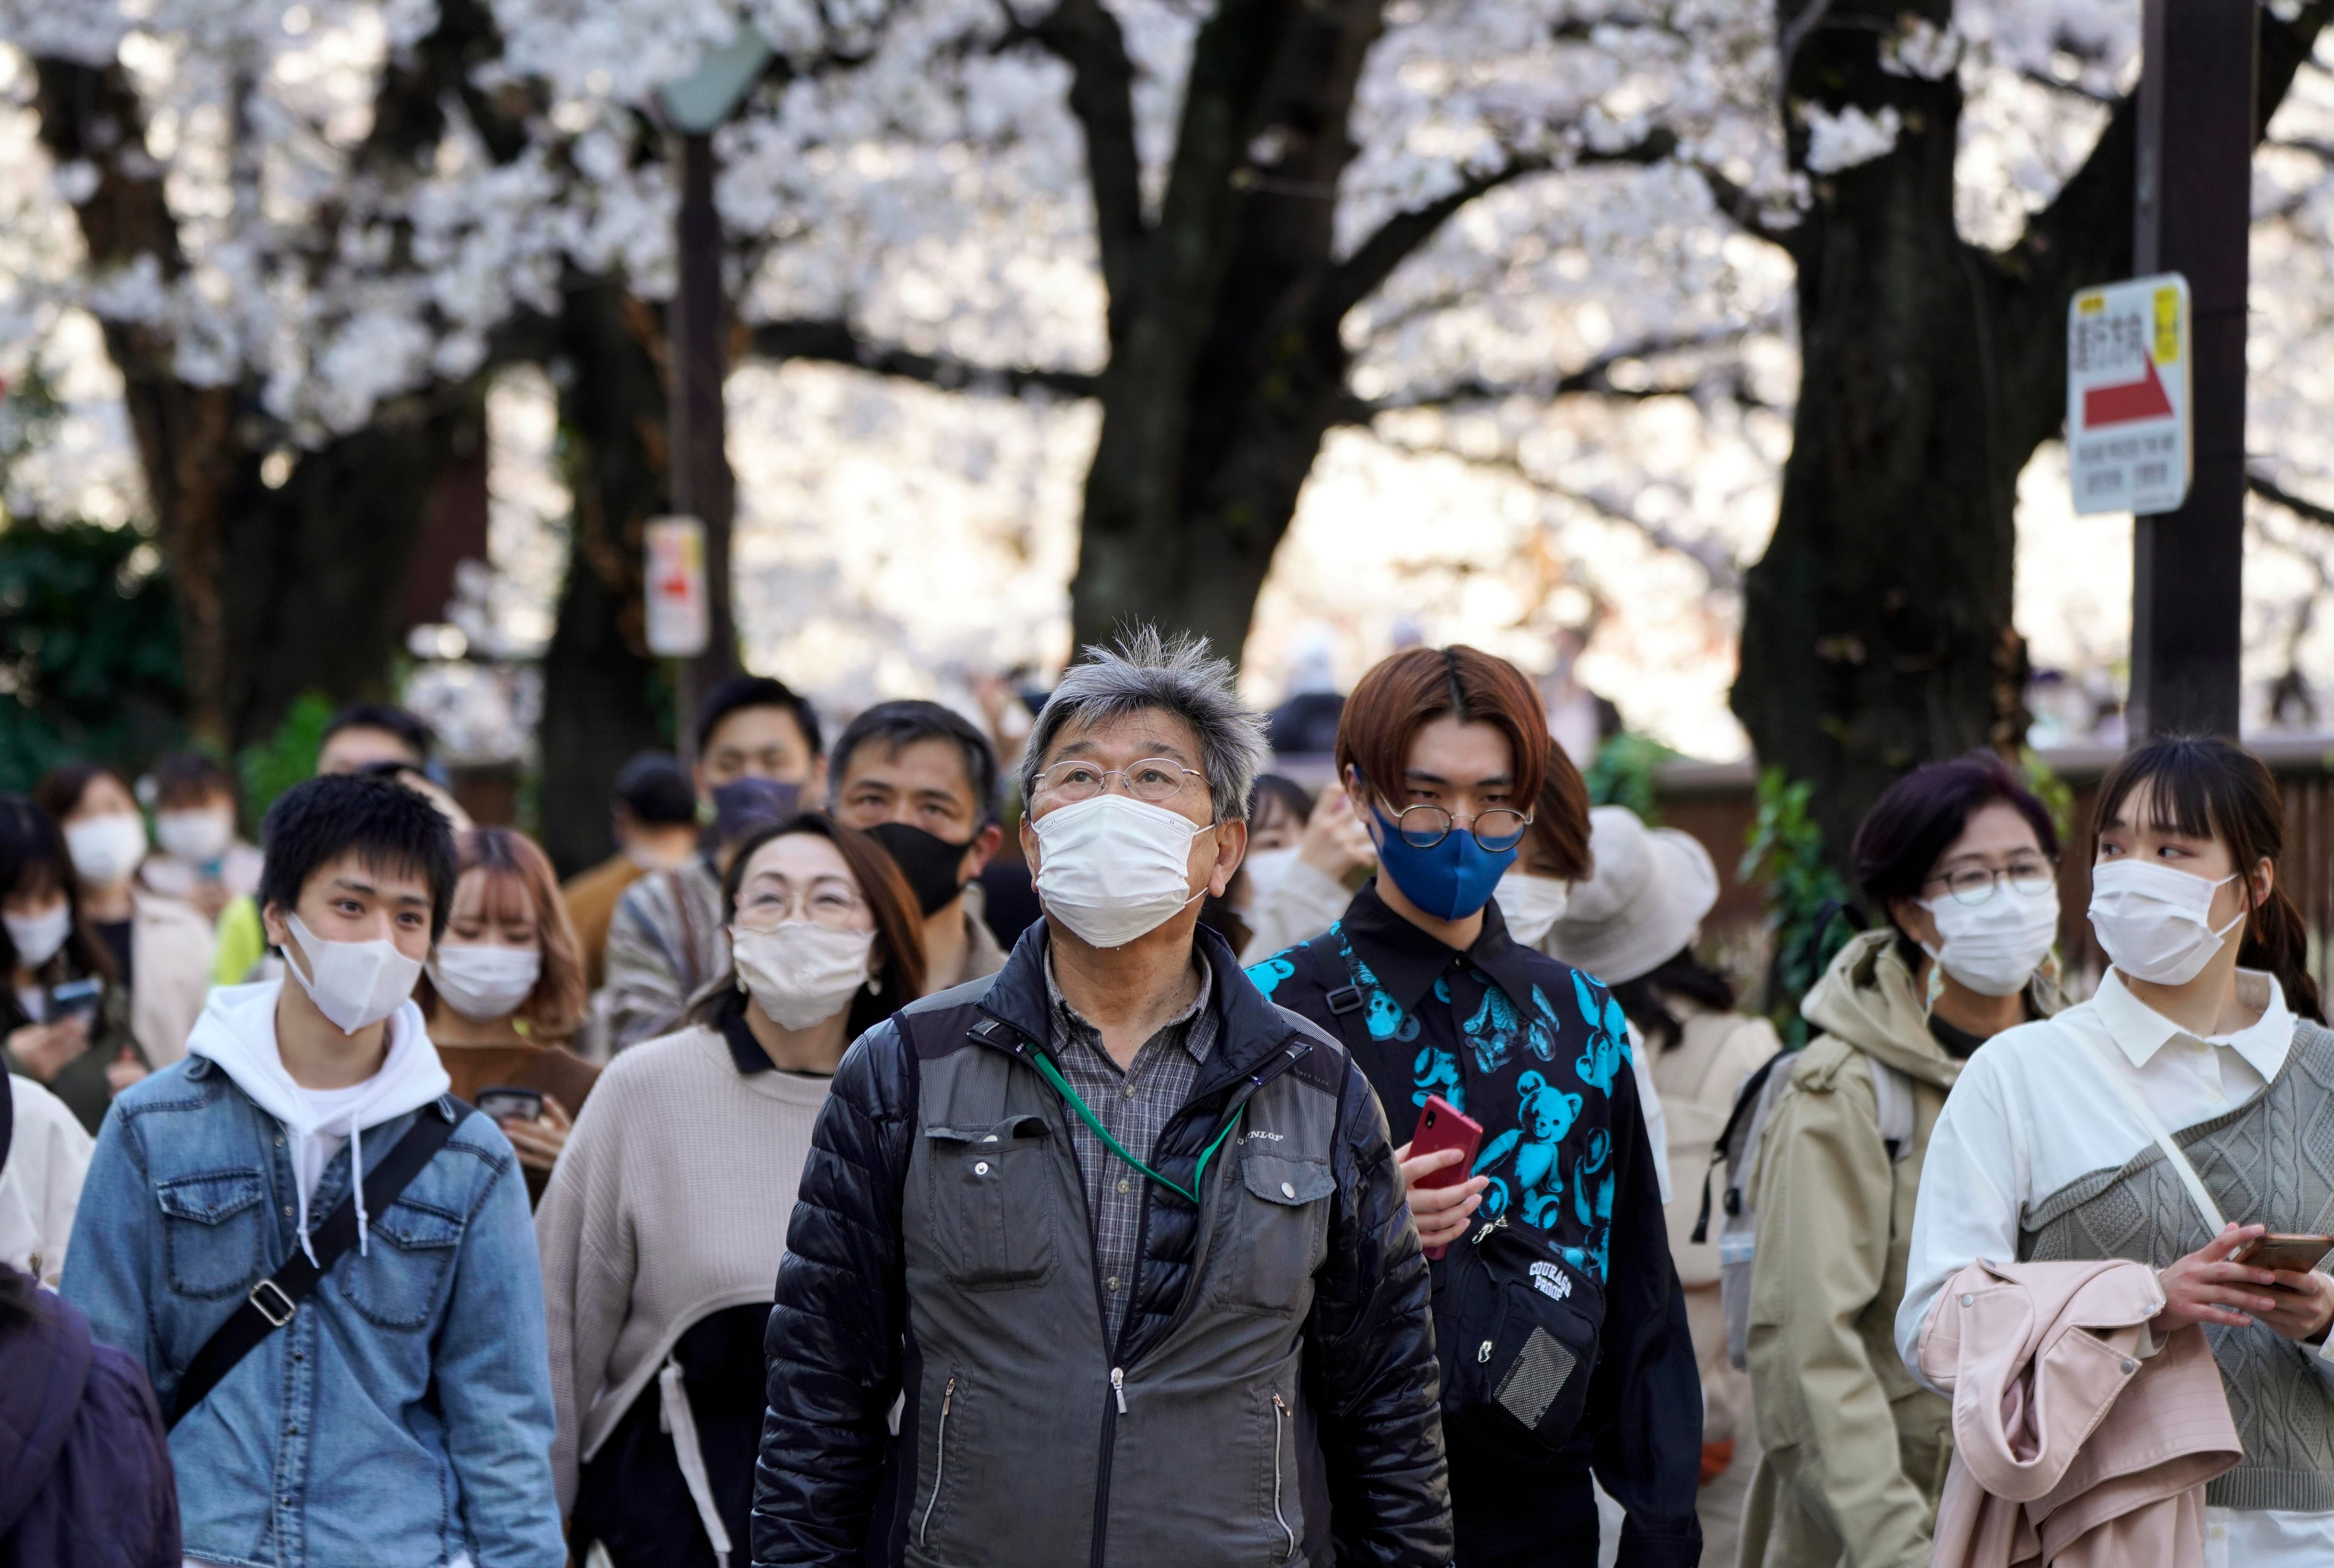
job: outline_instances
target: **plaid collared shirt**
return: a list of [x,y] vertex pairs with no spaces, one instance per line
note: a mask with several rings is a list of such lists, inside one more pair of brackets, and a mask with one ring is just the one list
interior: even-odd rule
[[[1149,1164],[1157,1137],[1188,1097],[1216,1042],[1219,1023],[1211,1007],[1212,973],[1206,958],[1195,947],[1193,954],[1201,979],[1192,1004],[1154,1033],[1138,1050],[1129,1069],[1122,1071],[1104,1050],[1099,1031],[1066,1003],[1056,984],[1049,953],[1045,968],[1050,1005],[1050,1050],[1066,1081],[1126,1150]],[[1084,1120],[1072,1113],[1067,1121],[1086,1190],[1095,1265],[1106,1313],[1105,1334],[1115,1345],[1135,1284],[1146,1178],[1118,1158]]]

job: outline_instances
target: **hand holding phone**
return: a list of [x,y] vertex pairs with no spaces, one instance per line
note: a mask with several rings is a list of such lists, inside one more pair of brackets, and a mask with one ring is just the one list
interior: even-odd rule
[[1413,1140],[1396,1151],[1424,1251],[1431,1259],[1442,1257],[1450,1243],[1464,1234],[1469,1218],[1479,1206],[1489,1179],[1467,1174],[1484,1137],[1482,1126],[1456,1110],[1438,1095],[1432,1095],[1423,1107]]
[[523,1121],[534,1121],[541,1117],[544,1101],[542,1092],[529,1088],[504,1085],[494,1085],[482,1088],[477,1096],[477,1108],[497,1122],[514,1119]]

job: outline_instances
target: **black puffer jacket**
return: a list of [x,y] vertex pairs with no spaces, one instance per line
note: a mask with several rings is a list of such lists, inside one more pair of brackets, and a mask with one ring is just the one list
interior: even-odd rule
[[[859,1040],[841,1064],[804,1174],[767,1333],[767,1404],[751,1542],[757,1566],[903,1561],[1067,1563],[1289,1562],[1350,1564],[1442,1564],[1452,1549],[1426,1273],[1374,1092],[1338,1044],[1257,993],[1220,939],[1203,930],[1220,1032],[1189,1100],[1161,1134],[1152,1164],[1188,1188],[1200,1150],[1237,1114],[1239,1133],[1207,1169],[1201,1209],[1153,1188],[1136,1294],[1124,1338],[1104,1345],[1085,1203],[1064,1106],[1030,1062],[1047,1039],[1044,926],[1027,931],[1000,975],[921,1002]],[[905,1394],[898,1440],[887,1439],[886,1413]]]

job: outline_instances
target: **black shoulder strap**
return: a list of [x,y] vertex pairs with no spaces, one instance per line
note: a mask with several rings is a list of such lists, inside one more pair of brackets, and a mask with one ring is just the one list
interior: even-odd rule
[[1359,1053],[1368,1043],[1364,996],[1356,976],[1335,927],[1299,945],[1315,967],[1316,977],[1324,989],[1324,1004],[1331,1015],[1328,1023],[1351,1053]]
[[[289,1323],[302,1303],[358,1238],[354,1195],[352,1191],[309,1238],[316,1261],[296,1247],[281,1268],[252,1287],[241,1303],[195,1355],[179,1381],[169,1424],[174,1428],[253,1350],[276,1330]],[[446,1144],[458,1123],[471,1111],[466,1103],[447,1094],[424,1111],[362,1182],[368,1215],[383,1213]]]

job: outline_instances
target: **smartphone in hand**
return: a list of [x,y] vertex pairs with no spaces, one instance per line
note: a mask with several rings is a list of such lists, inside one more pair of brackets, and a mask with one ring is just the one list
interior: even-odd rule
[[[1439,1095],[1430,1095],[1422,1110],[1411,1146],[1411,1159],[1452,1149],[1460,1150],[1461,1159],[1419,1179],[1416,1186],[1431,1188],[1457,1186],[1471,1178],[1471,1168],[1482,1141],[1484,1128],[1455,1109]],[[1439,1259],[1448,1249],[1444,1246],[1428,1246],[1423,1249],[1428,1256]]]

